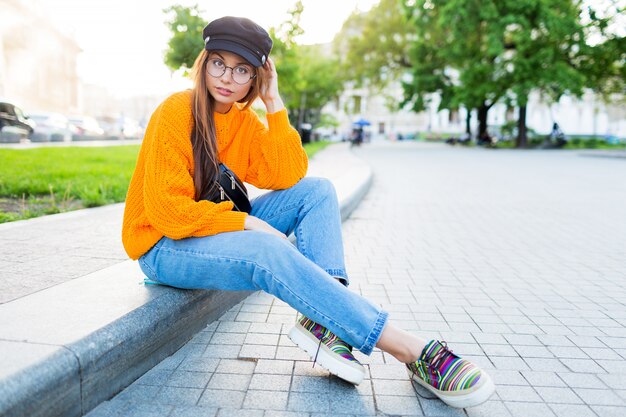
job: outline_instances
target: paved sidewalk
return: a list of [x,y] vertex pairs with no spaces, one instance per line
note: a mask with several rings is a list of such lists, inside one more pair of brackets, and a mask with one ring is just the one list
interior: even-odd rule
[[307,417],[363,415],[490,416],[595,416],[606,417],[626,415],[626,161],[620,159],[584,158],[570,151],[518,151],[451,148],[417,143],[374,143],[354,151],[374,168],[375,180],[371,191],[344,226],[347,263],[353,289],[386,307],[397,324],[426,338],[439,337],[447,340],[455,351],[479,363],[493,375],[498,391],[486,405],[466,410],[453,410],[410,383],[402,366],[391,357],[376,350],[370,358],[360,355],[370,374],[356,389],[311,364],[311,360],[285,337],[296,317],[295,311],[271,296],[256,292],[195,336],[186,346],[154,368],[123,392],[90,413],[89,417],[121,416],[220,417],[230,416]]

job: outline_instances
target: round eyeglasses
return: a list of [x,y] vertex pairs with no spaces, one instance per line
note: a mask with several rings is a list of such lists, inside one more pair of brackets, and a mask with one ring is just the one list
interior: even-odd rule
[[234,67],[230,67],[226,65],[221,59],[214,58],[209,60],[207,64],[207,70],[209,74],[213,77],[217,78],[222,77],[225,73],[227,69],[231,69],[231,75],[234,82],[238,84],[243,85],[247,83],[252,79],[256,77],[252,70],[249,66],[243,65],[238,65]]

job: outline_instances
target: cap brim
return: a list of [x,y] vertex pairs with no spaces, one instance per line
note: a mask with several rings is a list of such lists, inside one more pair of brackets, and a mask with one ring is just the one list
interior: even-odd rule
[[252,65],[255,67],[261,67],[263,64],[259,59],[246,48],[239,44],[228,40],[218,39],[210,39],[208,43],[205,44],[205,50],[222,50],[234,53],[242,57]]

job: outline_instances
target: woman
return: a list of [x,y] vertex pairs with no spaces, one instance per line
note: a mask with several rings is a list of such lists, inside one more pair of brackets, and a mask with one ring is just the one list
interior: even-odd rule
[[[303,315],[289,333],[290,338],[332,373],[357,385],[364,379],[364,368],[352,354],[353,346],[368,356],[375,346],[406,363],[409,376],[455,407],[473,406],[487,400],[495,389],[489,376],[471,363],[453,354],[443,342],[422,340],[388,322],[388,314],[372,303],[347,289],[348,279],[344,265],[340,217],[335,191],[326,179],[304,178],[307,168],[307,159],[297,132],[290,126],[285,108],[279,94],[276,69],[269,55],[273,42],[264,29],[246,18],[224,17],[208,24],[204,30],[205,48],[199,55],[193,67],[194,85],[192,90],[174,94],[163,102],[151,117],[127,196],[122,240],[129,257],[138,260],[143,271],[152,280],[178,288],[234,290],[263,290],[286,302]],[[260,188],[275,190],[253,200],[250,213],[235,211],[231,202],[214,202],[203,199],[209,192],[221,161],[243,180]],[[264,126],[249,106],[259,96],[267,110],[268,127]],[[296,248],[286,238],[293,232],[296,237]]]

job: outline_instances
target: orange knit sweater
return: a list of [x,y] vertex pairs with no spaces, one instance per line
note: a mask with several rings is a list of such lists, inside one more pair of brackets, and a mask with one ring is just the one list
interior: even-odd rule
[[[122,239],[126,251],[130,258],[138,259],[164,236],[175,239],[213,235],[222,232],[243,230],[246,213],[232,211],[233,204],[229,202],[215,203],[203,200],[196,202],[194,198],[195,191],[193,179],[194,163],[190,137],[193,124],[191,105],[191,90],[172,95],[161,104],[152,115],[146,131],[127,195],[123,222]],[[227,114],[214,113],[220,159],[244,181],[262,189],[284,189],[294,185],[307,173],[308,161],[297,132],[289,123],[286,109],[267,115],[268,129],[251,109],[243,110],[234,105]]]

